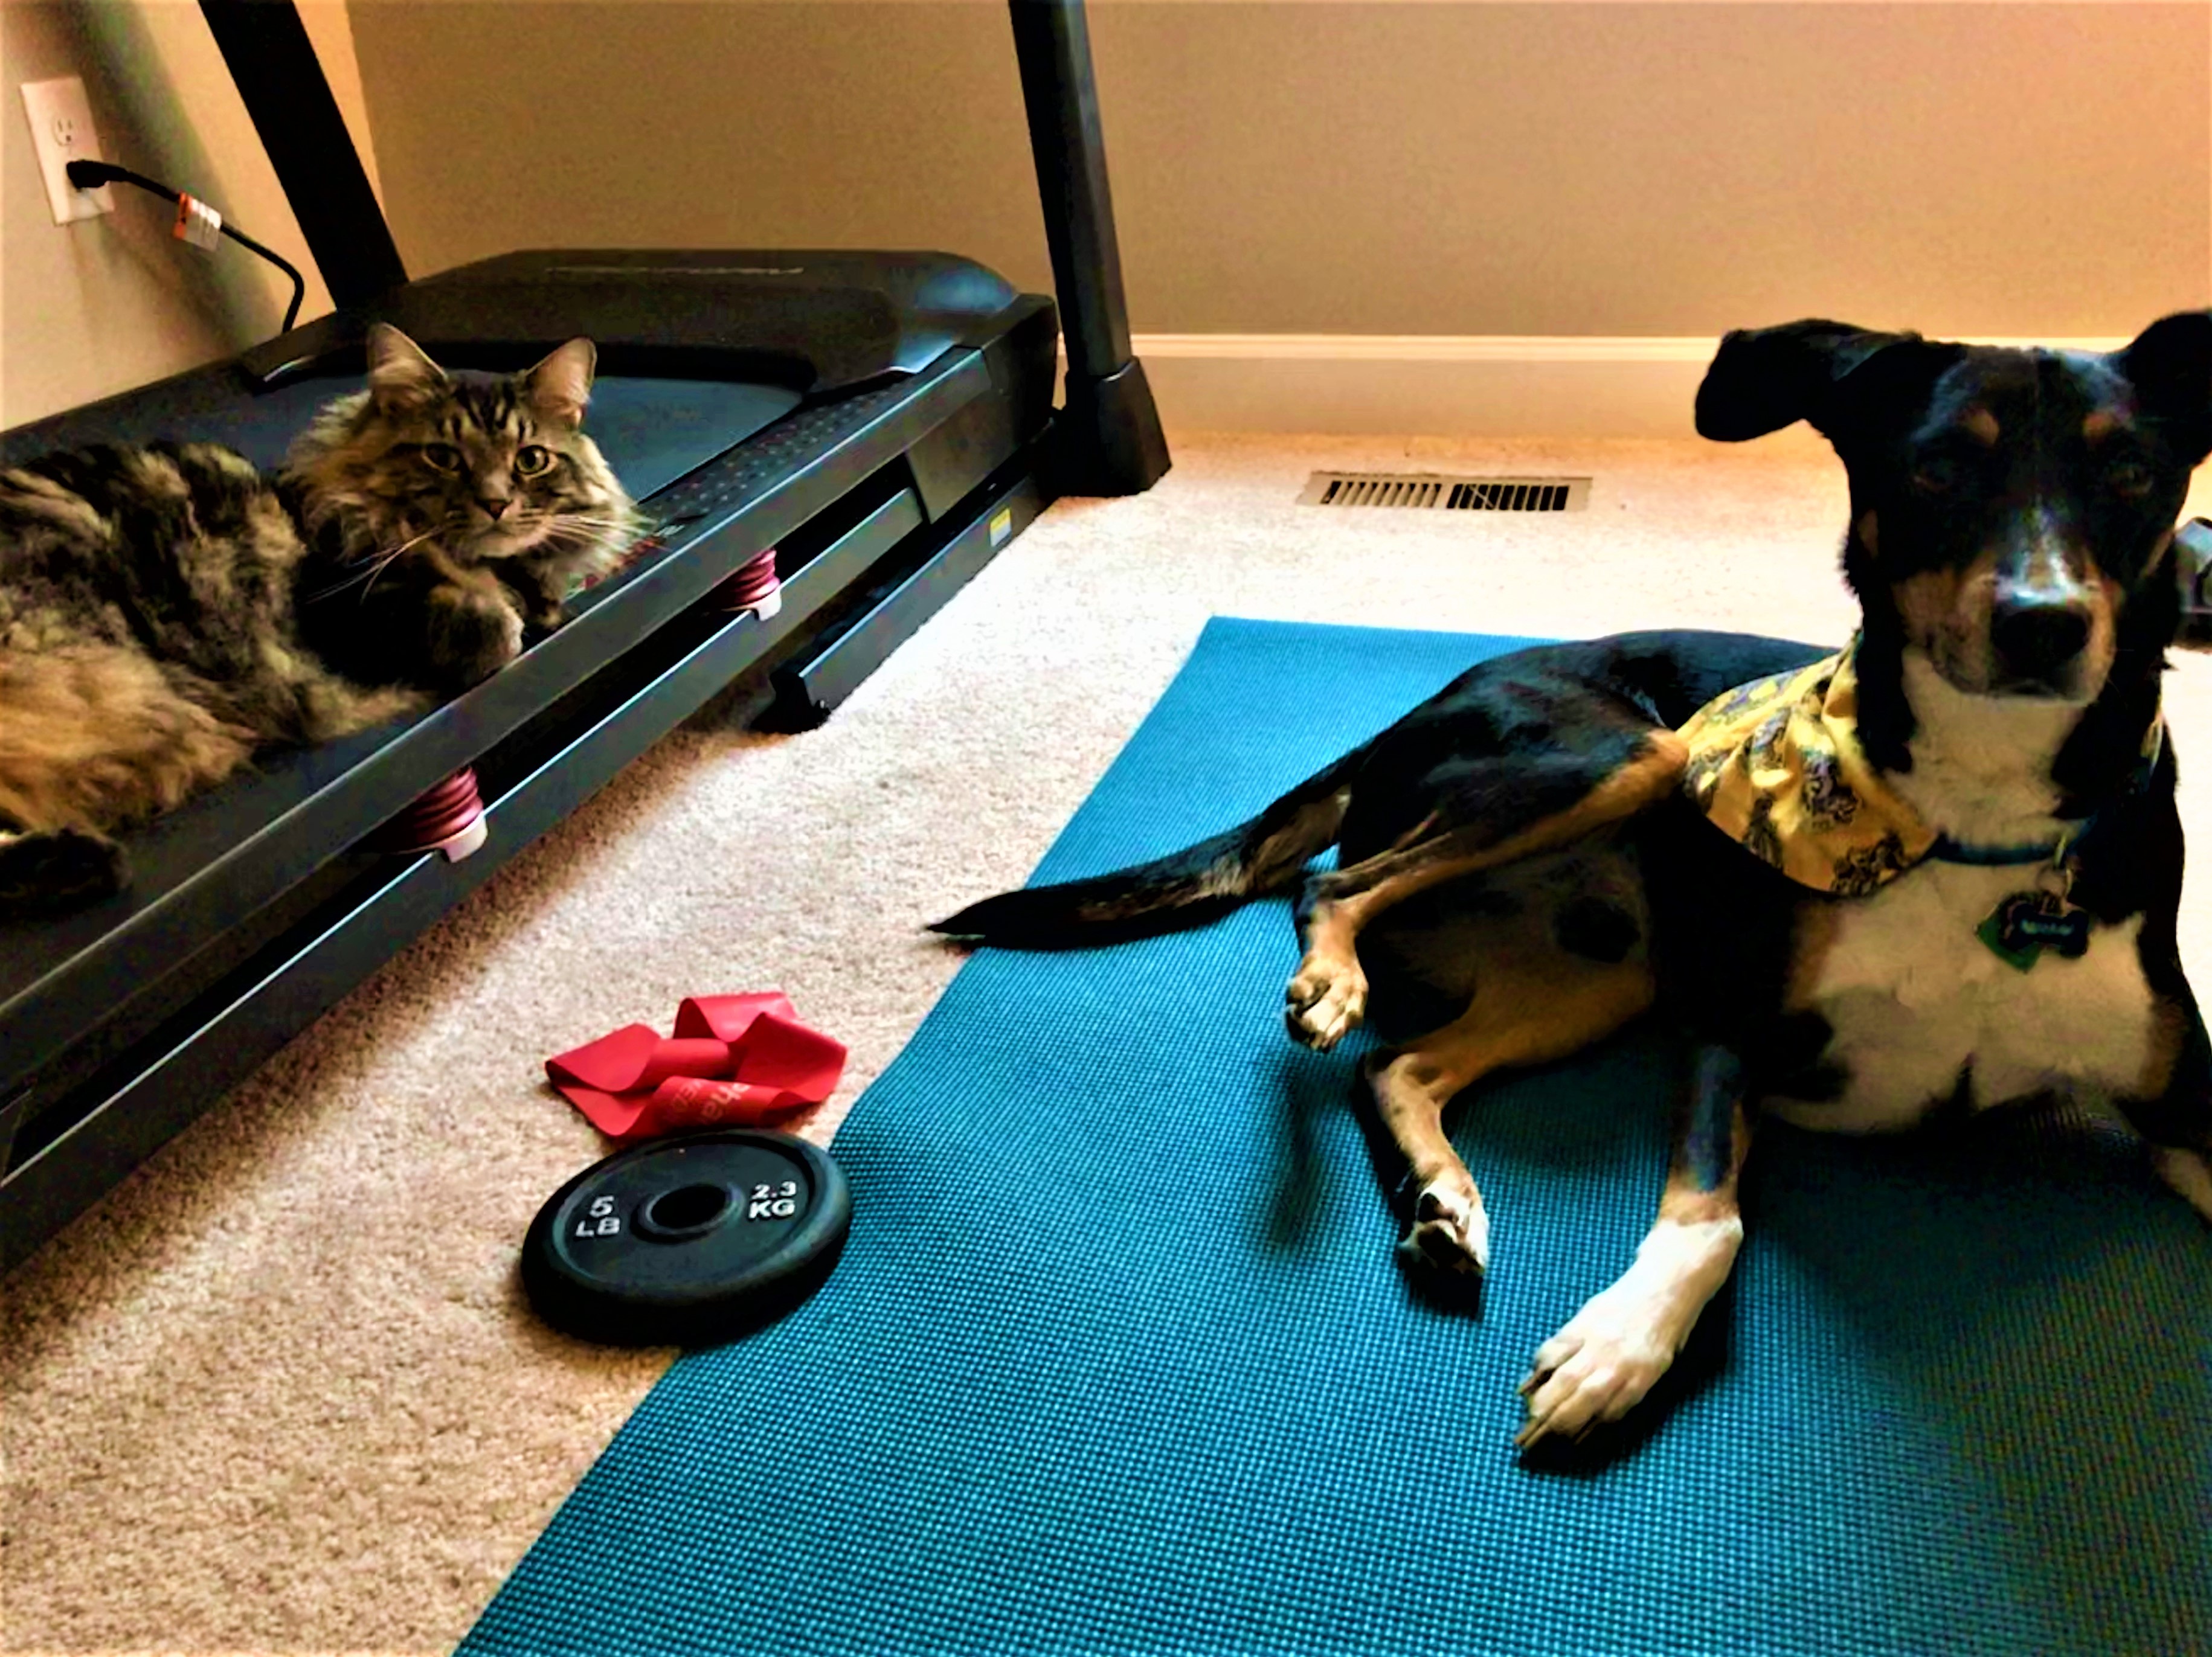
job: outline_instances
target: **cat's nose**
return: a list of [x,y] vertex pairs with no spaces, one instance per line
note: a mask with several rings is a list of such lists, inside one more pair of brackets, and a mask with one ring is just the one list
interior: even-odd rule
[[501,517],[510,503],[507,499],[480,499],[478,504],[491,519],[496,521]]

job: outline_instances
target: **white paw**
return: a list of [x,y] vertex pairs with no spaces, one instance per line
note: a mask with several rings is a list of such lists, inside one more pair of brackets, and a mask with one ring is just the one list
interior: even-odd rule
[[1679,1346],[1675,1319],[1664,1298],[1623,1293],[1618,1285],[1592,1298],[1561,1331],[1539,1348],[1529,1375],[1521,1386],[1528,1419],[1514,1440],[1524,1450],[1548,1436],[1577,1437],[1601,1422],[1618,1420],[1640,1401],[1671,1366]]
[[1479,1197],[1470,1187],[1462,1192],[1440,1181],[1425,1187],[1417,1200],[1413,1223],[1399,1247],[1405,1253],[1433,1266],[1463,1274],[1480,1275],[1486,1272],[1488,1252],[1487,1217]]
[[1285,1023],[1291,1038],[1318,1051],[1328,1051],[1359,1024],[1364,1017],[1369,986],[1356,962],[1336,966],[1309,957],[1285,990]]
[[2189,1202],[2208,1223],[2212,1223],[2212,1158],[2200,1151],[2179,1149],[2161,1149],[2156,1152],[2155,1165],[2164,1180]]

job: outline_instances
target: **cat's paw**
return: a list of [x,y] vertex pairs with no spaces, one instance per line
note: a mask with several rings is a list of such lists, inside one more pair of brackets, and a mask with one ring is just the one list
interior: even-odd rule
[[70,828],[46,832],[18,833],[5,828],[6,819],[0,816],[0,914],[39,914],[64,909],[118,892],[127,883],[128,870],[121,848],[104,835]]
[[451,586],[433,593],[432,654],[440,678],[463,689],[487,678],[521,654],[525,630],[521,615],[505,599]]

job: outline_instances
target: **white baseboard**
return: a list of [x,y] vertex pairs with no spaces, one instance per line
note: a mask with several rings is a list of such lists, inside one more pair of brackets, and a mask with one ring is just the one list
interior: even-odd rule
[[[1133,341],[1170,430],[1497,437],[1692,437],[1693,395],[1718,343],[1716,337],[1498,337],[1148,334]],[[2124,340],[1990,341],[2109,351]]]

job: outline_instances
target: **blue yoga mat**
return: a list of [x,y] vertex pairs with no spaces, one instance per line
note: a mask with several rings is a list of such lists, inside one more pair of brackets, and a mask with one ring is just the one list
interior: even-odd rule
[[[466,1654],[882,1653],[2175,1653],[2212,1650],[2212,1236],[2119,1138],[1984,1135],[1970,1152],[1767,1132],[1746,1185],[1749,1244],[1654,1411],[1609,1458],[1531,1470],[1511,1454],[1518,1381],[1534,1347],[1626,1263],[1652,1212],[1665,1164],[1665,1056],[1655,1035],[1630,1034],[1557,1070],[1492,1083],[1463,1101],[1454,1133],[1488,1197],[1496,1230],[1492,1278],[1479,1312],[1418,1297],[1392,1259],[1396,1229],[1354,1106],[1354,1056],[1297,1051],[1280,1031],[1280,986],[1296,956],[1285,904],[1267,901],[1196,933],[1085,953],[977,955],[838,1136],[856,1217],[839,1272],[811,1303],[757,1338],[679,1360],[583,1480],[462,1646]],[[1161,852],[1236,820],[1510,640],[1219,620],[1038,871],[1062,878]]]

